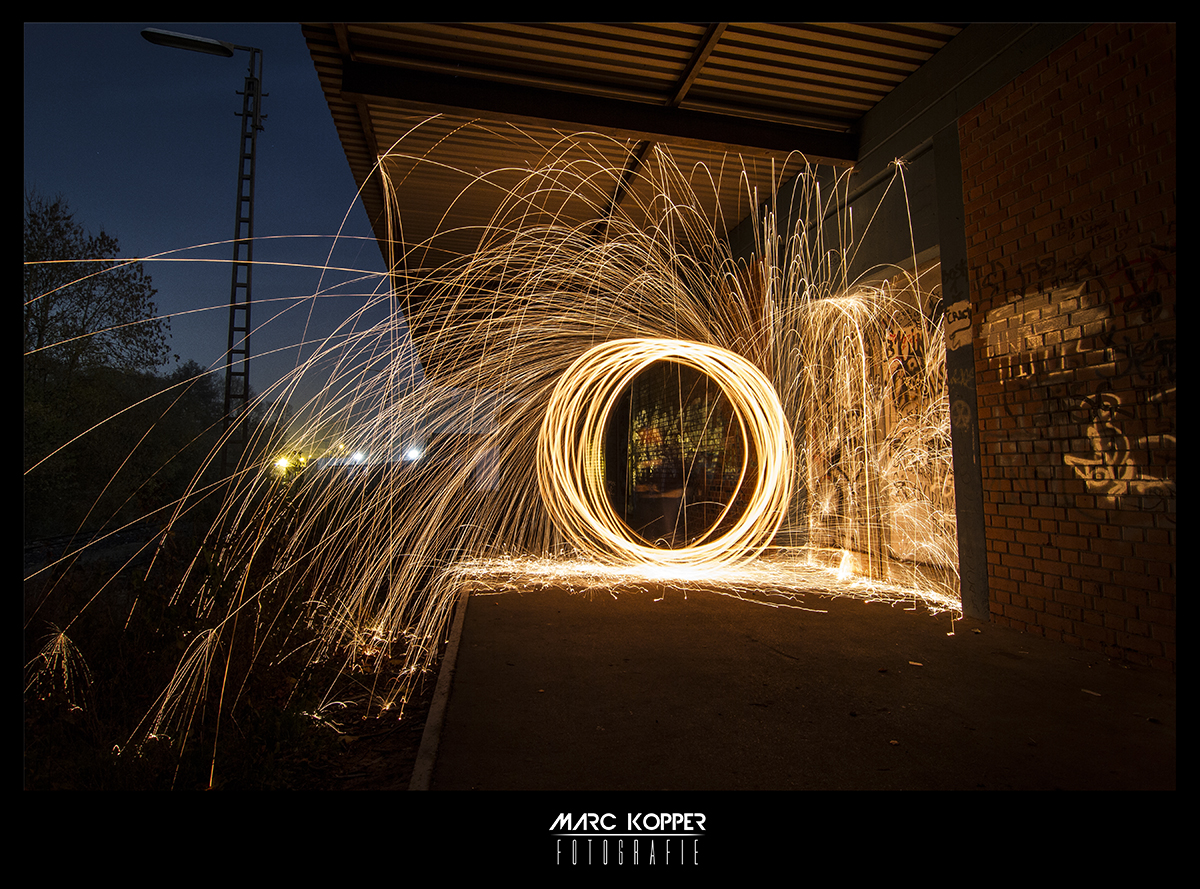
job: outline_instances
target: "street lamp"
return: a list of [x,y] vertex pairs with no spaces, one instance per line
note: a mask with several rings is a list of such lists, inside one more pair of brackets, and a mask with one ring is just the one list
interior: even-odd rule
[[242,129],[239,145],[239,163],[227,350],[224,406],[225,444],[222,450],[222,469],[225,476],[238,463],[245,445],[247,433],[244,415],[249,402],[250,330],[256,135],[262,128],[261,99],[262,49],[207,38],[151,28],[140,32],[145,39],[157,45],[232,58],[235,51],[247,51],[251,55],[243,93]]

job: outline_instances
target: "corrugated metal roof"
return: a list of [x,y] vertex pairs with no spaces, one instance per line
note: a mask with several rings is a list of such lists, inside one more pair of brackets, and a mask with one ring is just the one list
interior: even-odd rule
[[[652,143],[668,147],[682,177],[693,179],[714,213],[731,226],[748,213],[756,192],[762,197],[807,158],[847,166],[857,159],[856,126],[863,116],[963,29],[954,24],[725,23],[574,23],[305,23],[303,31],[364,203],[381,239],[386,235],[385,196],[373,169],[383,154],[396,191],[410,263],[436,262],[472,247],[481,227],[505,212],[520,214],[523,222],[553,218],[577,223],[602,218],[612,199],[635,212],[641,193],[636,176],[625,186],[620,171],[635,168],[642,177],[658,175]],[[505,208],[505,197],[533,171],[543,171],[538,201]],[[562,177],[555,185],[546,178],[546,168]]]

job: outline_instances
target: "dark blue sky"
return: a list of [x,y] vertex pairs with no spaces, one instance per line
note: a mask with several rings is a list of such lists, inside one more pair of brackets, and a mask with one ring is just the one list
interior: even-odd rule
[[[24,183],[45,195],[64,195],[83,227],[116,236],[126,257],[168,253],[187,262],[146,262],[162,313],[172,315],[172,352],[207,366],[223,367],[228,321],[231,244],[191,250],[199,245],[229,241],[234,231],[242,87],[249,55],[240,51],[231,59],[151,45],[139,32],[149,26],[263,48],[264,128],[258,138],[255,216],[255,269],[251,385],[260,393],[294,365],[310,306],[293,301],[351,276],[341,273],[320,277],[325,262],[378,274],[384,269],[298,23],[183,23],[24,24]],[[309,335],[323,335],[358,309],[380,284],[374,277],[317,302]],[[342,238],[330,260],[331,237],[341,230]]]

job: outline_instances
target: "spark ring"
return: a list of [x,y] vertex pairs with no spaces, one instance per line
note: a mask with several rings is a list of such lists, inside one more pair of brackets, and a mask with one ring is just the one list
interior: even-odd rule
[[[794,447],[790,428],[773,385],[759,369],[739,355],[720,348],[682,340],[637,338],[605,342],[587,351],[560,377],[551,396],[539,434],[537,453],[537,478],[542,499],[556,528],[581,551],[609,563],[697,569],[716,569],[752,560],[770,543],[785,516],[791,494]],[[688,366],[708,375],[731,402],[743,441],[743,454],[757,454],[757,473],[742,465],[738,488],[751,490],[746,508],[721,535],[710,532],[688,546],[665,550],[647,544],[616,514],[605,488],[601,458],[609,416],[627,386],[652,363],[665,360]]]

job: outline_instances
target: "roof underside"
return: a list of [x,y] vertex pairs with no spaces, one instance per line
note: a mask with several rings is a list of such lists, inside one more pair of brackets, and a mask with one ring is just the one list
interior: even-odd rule
[[[383,156],[400,215],[391,237],[421,248],[406,259],[425,266],[474,249],[483,227],[502,218],[523,224],[549,219],[574,225],[603,219],[615,205],[634,218],[648,196],[643,184],[668,177],[695,190],[712,218],[730,227],[748,214],[753,203],[808,162],[850,167],[858,160],[858,124],[865,115],[963,29],[955,24],[602,23],[304,23],[303,31],[365,207],[382,245],[389,238],[384,179],[372,173]],[[534,206],[510,198],[535,193],[545,196]],[[655,147],[667,148],[669,164]]]

